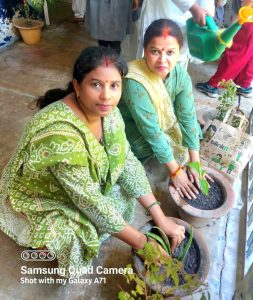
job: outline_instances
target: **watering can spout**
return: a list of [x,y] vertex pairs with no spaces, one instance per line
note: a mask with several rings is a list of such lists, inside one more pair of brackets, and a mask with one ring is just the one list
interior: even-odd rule
[[222,31],[217,27],[214,21],[210,16],[206,16],[206,26],[200,26],[195,23],[192,19],[187,19],[187,36],[189,48],[191,55],[196,57],[204,61],[210,61],[217,60],[221,55],[226,48],[230,45],[232,40],[235,35],[240,29],[242,24],[246,22],[253,22],[253,8],[248,6],[244,6],[239,11],[239,19],[226,29]]

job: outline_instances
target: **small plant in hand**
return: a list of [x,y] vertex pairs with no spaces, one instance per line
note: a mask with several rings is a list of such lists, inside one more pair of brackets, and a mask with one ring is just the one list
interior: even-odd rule
[[237,95],[236,93],[237,89],[239,86],[234,83],[232,79],[231,79],[227,81],[223,80],[220,82],[219,82],[218,86],[222,88],[222,92],[220,96],[219,94],[218,101],[219,99],[219,105],[217,106],[218,114],[216,118],[221,121],[223,121],[228,110],[232,107],[233,107],[237,99]]
[[[118,295],[118,300],[133,300],[137,299],[154,300],[160,300],[164,299],[164,295],[168,296],[172,295],[179,286],[183,289],[187,290],[190,294],[194,294],[191,290],[193,287],[204,286],[204,288],[197,291],[202,292],[200,300],[208,299],[204,290],[206,289],[207,285],[199,280],[198,275],[185,273],[183,262],[192,243],[193,235],[193,230],[191,226],[189,239],[187,243],[182,242],[178,248],[177,257],[174,257],[171,251],[170,243],[165,233],[158,227],[154,226],[151,231],[146,234],[148,238],[152,238],[157,242],[153,243],[146,243],[143,249],[137,251],[138,255],[143,258],[146,269],[146,273],[145,274],[149,284],[138,276],[138,274],[132,272],[126,272],[125,277],[128,284],[135,284],[135,288],[128,292],[121,289]],[[169,283],[170,288],[165,291],[158,288],[154,292],[149,285],[154,285],[158,287],[165,281]],[[158,243],[162,246],[162,248],[170,255],[165,258],[162,254]],[[155,229],[159,234],[152,233]],[[131,264],[126,267],[131,269]],[[181,299],[178,297],[174,297],[174,299]]]
[[199,176],[199,180],[200,188],[201,192],[205,195],[208,195],[209,191],[209,185],[207,180],[206,180],[204,176],[206,172],[205,171],[202,167],[201,163],[196,161],[195,162],[191,162],[187,164],[189,167],[197,172]]

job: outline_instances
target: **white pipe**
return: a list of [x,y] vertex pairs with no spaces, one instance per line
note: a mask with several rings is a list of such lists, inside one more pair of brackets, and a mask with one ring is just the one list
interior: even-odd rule
[[48,9],[47,1],[45,0],[44,1],[44,10],[45,22],[48,27],[50,24],[49,16]]

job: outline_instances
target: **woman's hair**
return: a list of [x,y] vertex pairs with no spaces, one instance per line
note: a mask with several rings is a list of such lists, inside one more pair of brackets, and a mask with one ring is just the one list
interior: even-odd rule
[[164,36],[164,34],[166,34],[172,36],[176,39],[178,43],[180,49],[183,45],[183,36],[180,27],[173,21],[169,19],[160,19],[153,21],[148,27],[144,35],[144,48],[146,48],[150,42],[152,38]]
[[[113,49],[104,47],[88,47],[83,50],[74,65],[73,74],[73,79],[76,79],[78,83],[82,82],[86,75],[98,67],[108,63],[115,66],[119,72],[122,78],[126,75],[128,70],[126,62],[116,53]],[[37,107],[42,108],[54,102],[63,98],[70,93],[74,92],[74,90],[72,82],[69,82],[67,89],[63,90],[64,89],[52,89],[46,92],[44,96],[39,97],[37,100]]]

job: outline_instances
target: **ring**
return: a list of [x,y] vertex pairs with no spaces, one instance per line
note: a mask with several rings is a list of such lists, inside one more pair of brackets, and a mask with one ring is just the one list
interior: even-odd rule
[[177,186],[176,191],[180,191],[180,188],[178,187]]

